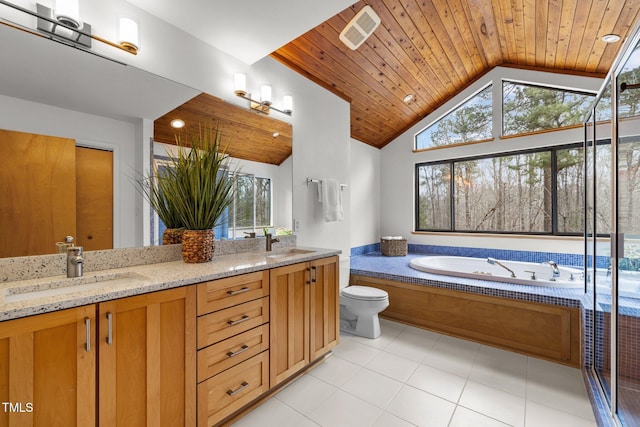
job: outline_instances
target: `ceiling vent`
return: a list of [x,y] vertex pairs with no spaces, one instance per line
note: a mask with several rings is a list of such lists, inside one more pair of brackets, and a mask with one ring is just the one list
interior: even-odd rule
[[341,32],[339,38],[346,46],[353,50],[357,49],[373,32],[377,28],[381,21],[379,17],[369,5],[368,5],[358,12],[354,17]]

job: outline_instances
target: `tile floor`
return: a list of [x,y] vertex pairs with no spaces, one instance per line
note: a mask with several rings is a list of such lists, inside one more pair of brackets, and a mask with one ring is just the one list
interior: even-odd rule
[[388,321],[382,320],[383,336],[373,340],[342,334],[340,344],[329,358],[289,385],[236,423],[234,427],[302,426],[347,427],[370,426],[381,427],[412,426],[487,427],[509,426],[528,427],[596,427],[595,421],[580,370]]

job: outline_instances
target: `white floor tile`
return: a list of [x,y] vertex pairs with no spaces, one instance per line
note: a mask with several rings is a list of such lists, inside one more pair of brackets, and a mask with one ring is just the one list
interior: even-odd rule
[[525,356],[499,349],[482,346],[477,355],[475,363],[469,375],[470,380],[487,385],[525,398],[526,386],[527,362],[527,357]]
[[458,404],[474,411],[516,427],[520,427],[524,426],[525,407],[525,399],[521,397],[481,384],[468,380]]
[[324,427],[369,427],[373,425],[381,414],[382,410],[377,407],[340,390],[334,394],[309,416],[313,421]]
[[274,397],[304,415],[308,415],[330,397],[337,389],[337,388],[310,375],[304,375],[275,395]]
[[314,424],[307,424],[310,420],[303,415],[276,399],[270,399],[265,402],[238,421],[232,427],[253,427],[257,426],[266,427],[288,427],[311,426]]
[[[460,406],[458,406],[448,427],[508,427],[509,425],[494,419]],[[550,424],[545,427],[550,427],[554,424]]]
[[340,389],[376,406],[384,409],[401,388],[403,384],[400,382],[365,368],[359,371],[348,381]]
[[327,358],[321,363],[308,372],[308,374],[328,383],[336,387],[340,387],[359,371],[363,367],[335,356]]
[[581,371],[579,369],[557,364],[534,358],[529,358],[527,376],[526,399],[581,417],[587,417],[594,420],[592,408],[589,401]]
[[420,365],[408,380],[407,384],[455,403],[457,403],[465,385],[466,379],[455,375],[432,367],[427,365]]
[[410,386],[405,385],[399,392],[387,408],[388,412],[402,419],[419,426],[440,427],[446,427],[450,420],[455,409],[455,404],[423,391]]
[[395,354],[416,362],[421,362],[429,352],[435,345],[440,337],[440,335],[431,332],[419,330],[412,328],[408,328],[397,336],[385,349],[385,351]]
[[372,427],[412,427],[416,425],[406,421],[387,412],[383,412],[383,413],[378,419]]
[[526,427],[546,427],[558,425],[564,427],[596,427],[597,424],[593,417],[585,418],[580,417],[564,412],[560,410],[541,405],[532,401],[527,401],[526,408]]
[[422,363],[454,374],[466,378],[469,374],[475,362],[476,355],[480,347],[478,344],[446,336],[442,336],[421,362]]
[[359,343],[353,340],[347,339],[339,344],[333,351],[334,355],[340,358],[361,366],[364,366],[370,362],[376,355],[380,353],[380,350]]
[[403,383],[406,382],[413,373],[419,364],[396,355],[385,352],[381,352],[366,365],[367,368],[394,379]]

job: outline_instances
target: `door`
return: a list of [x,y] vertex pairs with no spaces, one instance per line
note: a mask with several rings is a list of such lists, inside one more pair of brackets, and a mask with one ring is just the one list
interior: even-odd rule
[[71,139],[4,130],[0,130],[0,257],[11,257],[57,253],[56,242],[62,242],[67,235],[76,236],[76,172],[75,141]]
[[275,268],[270,271],[270,387],[275,386],[305,366],[310,362],[309,345],[309,309],[310,269],[308,263],[301,263]]
[[328,352],[338,344],[339,336],[339,267],[338,257],[332,257],[313,261],[311,265],[310,308],[310,360],[312,361]]
[[99,342],[99,425],[104,427],[169,426],[195,426],[196,409],[196,291],[194,286],[184,287],[101,303],[98,310],[99,322],[98,330]]
[[104,150],[82,147],[76,147],[76,197],[77,203],[76,212],[77,216],[76,239],[77,244],[84,247],[84,250],[101,250],[113,248],[113,152]]
[[90,306],[75,308],[8,321],[0,322],[0,401],[4,404],[0,414],[0,426],[69,427],[95,426],[96,396],[96,375],[95,304]]

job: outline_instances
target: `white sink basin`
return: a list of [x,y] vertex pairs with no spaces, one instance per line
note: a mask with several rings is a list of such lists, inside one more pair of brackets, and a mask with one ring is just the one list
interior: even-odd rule
[[144,276],[131,272],[126,272],[122,273],[89,274],[78,278],[69,278],[43,282],[37,284],[17,286],[4,289],[2,297],[6,303],[17,302],[33,299],[37,299],[88,291],[105,287],[113,288],[122,285],[127,285],[145,280]]
[[278,251],[266,256],[269,259],[278,259],[290,257],[303,254],[307,254],[317,252],[314,250],[302,249],[296,248],[291,249]]

